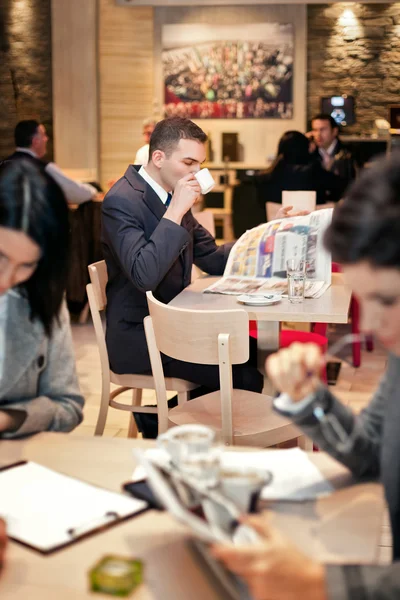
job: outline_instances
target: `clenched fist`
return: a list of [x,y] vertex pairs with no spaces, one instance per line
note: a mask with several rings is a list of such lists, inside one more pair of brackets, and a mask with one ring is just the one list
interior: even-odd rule
[[325,360],[321,353],[320,348],[314,344],[304,344],[294,343],[289,347],[269,356],[266,362],[266,371],[271,382],[280,392],[288,394],[293,401],[300,401],[310,394],[316,391],[321,382],[320,375],[321,371],[325,364]]
[[179,180],[176,186],[169,206],[165,214],[165,217],[179,224],[180,224],[185,213],[189,211],[199,198],[201,194],[201,189],[199,184],[193,173],[190,173]]

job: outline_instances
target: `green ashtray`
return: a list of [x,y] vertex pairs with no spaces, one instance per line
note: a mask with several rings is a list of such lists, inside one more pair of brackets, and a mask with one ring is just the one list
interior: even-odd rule
[[143,580],[143,563],[139,560],[135,560],[113,555],[109,555],[102,558],[101,560],[89,573],[90,586],[92,591],[123,597],[128,596]]

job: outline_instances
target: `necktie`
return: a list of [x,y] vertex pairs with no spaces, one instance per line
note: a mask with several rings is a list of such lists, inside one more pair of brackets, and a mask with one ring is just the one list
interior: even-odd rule
[[168,193],[167,199],[165,205],[167,209],[168,207],[169,206],[172,199],[172,194],[170,193]]

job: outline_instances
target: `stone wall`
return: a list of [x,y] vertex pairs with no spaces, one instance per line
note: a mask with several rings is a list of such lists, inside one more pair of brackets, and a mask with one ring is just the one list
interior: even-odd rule
[[392,4],[348,4],[336,3],[332,5],[308,5],[308,119],[320,109],[320,97],[346,93],[355,97],[356,107],[356,124],[346,128],[346,133],[369,134],[373,132],[374,120],[379,117],[388,119],[388,104],[400,104],[400,3]]
[[[52,83],[51,60],[51,0],[0,0],[0,157],[6,157],[14,148],[13,131],[18,120],[33,118],[43,122],[52,137]],[[48,147],[48,158],[52,158],[52,145],[50,140]]]

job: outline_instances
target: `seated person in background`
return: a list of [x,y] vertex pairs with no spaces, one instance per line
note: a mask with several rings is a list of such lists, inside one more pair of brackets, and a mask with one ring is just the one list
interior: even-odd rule
[[50,177],[43,174],[28,160],[7,162],[0,166],[0,438],[18,437],[43,431],[72,431],[82,420],[83,398],[79,391],[68,315],[64,300],[64,295],[68,266],[68,240],[69,236],[68,209],[62,192]]
[[[400,157],[393,155],[392,159],[383,161],[363,173],[334,213],[332,223],[326,234],[326,247],[342,265],[345,278],[361,302],[363,332],[374,334],[389,352],[388,367],[379,387],[367,408],[358,415],[339,402],[321,382],[319,376],[323,362],[319,349],[311,344],[294,345],[267,358],[267,371],[272,383],[282,394],[275,402],[275,408],[282,414],[289,417],[322,449],[349,468],[355,477],[380,478],[383,484],[390,515],[393,543],[393,566],[342,565],[326,566],[306,556],[268,523],[262,516],[252,517],[248,522],[256,528],[264,539],[264,543],[235,549],[224,546],[216,548],[215,554],[247,581],[255,600],[351,600],[355,599],[386,600],[399,598],[400,582],[400,285]],[[316,411],[316,407],[323,411],[323,416]],[[332,425],[324,421],[326,415]]]
[[98,190],[93,186],[87,183],[82,183],[74,180],[65,175],[61,169],[53,162],[48,162],[43,159],[46,153],[48,138],[44,125],[34,120],[25,120],[19,122],[15,129],[15,140],[16,148],[15,152],[3,161],[12,161],[21,159],[30,160],[41,170],[51,177],[60,187],[68,203],[75,204],[81,204],[90,200],[97,196]]
[[143,129],[142,133],[145,144],[139,148],[136,154],[134,162],[135,165],[141,165],[146,166],[149,161],[149,149],[150,139],[155,127],[157,121],[152,118],[143,120]]
[[309,151],[309,141],[305,135],[297,131],[288,131],[280,138],[276,159],[266,174],[256,176],[255,180],[258,190],[258,195],[260,203],[271,202],[282,203],[282,192],[287,190],[294,191],[304,190],[317,192],[317,204],[323,204],[329,202],[336,202],[341,199],[346,183],[343,179],[333,173],[323,169],[320,162],[315,161]]
[[[133,163],[134,165],[147,166],[149,159],[149,145],[151,136],[157,122],[157,121],[152,118],[148,118],[143,121],[143,129],[142,133],[145,144],[139,148],[137,152]],[[108,187],[111,188],[119,179],[112,179],[107,182]]]
[[[232,245],[217,246],[213,237],[194,218],[190,210],[202,192],[195,176],[206,156],[205,145],[208,136],[189,119],[174,117],[158,122],[150,139],[150,160],[146,168],[129,166],[125,174],[106,195],[102,208],[102,242],[109,278],[107,288],[107,322],[106,339],[111,369],[117,373],[152,373],[142,320],[149,314],[145,292],[151,289],[158,300],[168,303],[190,284],[193,263],[209,274],[222,275]],[[178,361],[163,355],[164,376],[182,378],[206,387],[207,391],[219,389],[218,366],[201,365]],[[236,365],[233,370],[234,388],[261,391],[263,382],[255,364]]]
[[346,187],[355,179],[356,173],[355,162],[348,148],[343,144],[339,138],[339,126],[331,115],[322,113],[315,116],[311,122],[311,131],[306,134],[309,139],[316,145],[313,155],[316,160],[321,163],[324,169],[333,173],[341,177],[345,182]]

